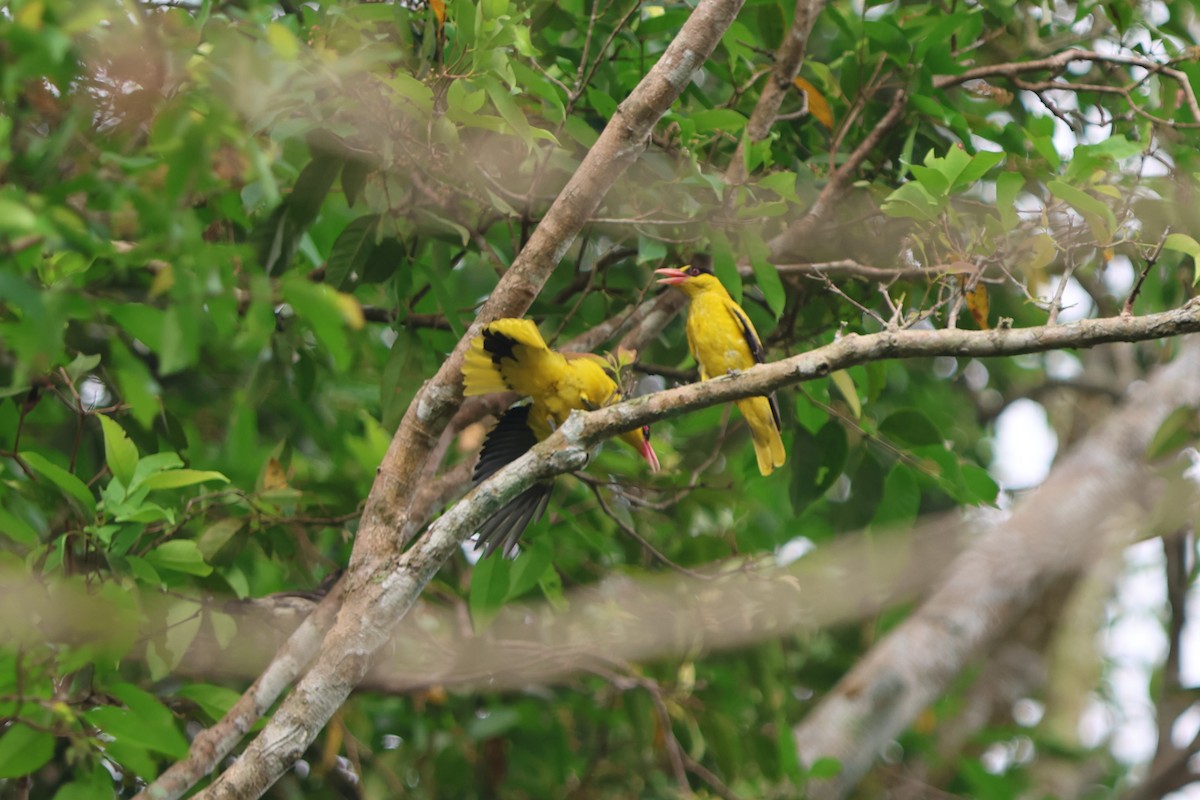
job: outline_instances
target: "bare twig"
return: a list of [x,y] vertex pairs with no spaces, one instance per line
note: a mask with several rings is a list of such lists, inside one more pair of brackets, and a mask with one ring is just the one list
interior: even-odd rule
[[[1170,66],[1174,60],[1165,63],[1141,56],[1092,51],[1072,48],[1043,59],[981,66],[956,75],[935,76],[933,83],[935,88],[944,89],[991,77],[1005,77],[1019,84],[1021,75],[1031,72],[1048,72],[1059,75],[1070,63],[1087,61],[1140,67],[1152,73],[1164,75],[1175,82],[1195,120],[1200,120],[1200,104],[1186,74]],[[1090,84],[1084,85],[1065,82],[1044,82],[1040,83],[1025,83],[1022,87],[1036,92],[1048,89],[1062,89],[1070,91],[1093,91],[1123,95],[1135,113],[1157,123],[1176,128],[1192,128],[1200,126],[1200,122],[1192,123],[1180,123],[1150,115],[1134,103],[1129,88]]]
[[1125,303],[1120,312],[1122,316],[1132,316],[1134,303],[1139,295],[1145,280],[1161,255],[1167,238],[1170,232],[1170,227],[1166,226],[1155,249],[1146,262]]

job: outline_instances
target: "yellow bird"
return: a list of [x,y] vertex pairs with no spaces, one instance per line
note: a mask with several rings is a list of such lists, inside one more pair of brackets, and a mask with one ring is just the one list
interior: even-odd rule
[[[681,269],[669,268],[656,270],[656,274],[664,276],[657,283],[678,286],[689,297],[690,305],[686,326],[688,346],[699,366],[702,381],[743,370],[764,362],[765,354],[759,337],[747,315],[733,300],[709,267],[696,264]],[[784,464],[786,455],[781,436],[781,418],[774,395],[739,400],[735,403],[749,425],[760,472],[765,477]]]
[[[592,410],[622,400],[614,369],[605,359],[591,354],[562,352],[550,350],[532,320],[502,319],[489,323],[471,343],[463,364],[464,394],[470,396],[512,390],[531,399],[529,403],[508,408],[486,439],[472,479],[475,486],[549,436],[575,410]],[[512,557],[518,539],[528,524],[543,515],[553,483],[546,481],[534,485],[487,520],[479,532],[477,546],[488,555],[498,549]],[[617,436],[640,452],[654,472],[660,468],[659,461],[650,443],[649,425]]]

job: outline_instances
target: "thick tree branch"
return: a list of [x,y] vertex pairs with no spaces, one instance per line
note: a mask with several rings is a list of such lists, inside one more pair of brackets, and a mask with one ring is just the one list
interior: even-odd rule
[[[367,501],[346,578],[346,601],[312,668],[244,756],[201,795],[207,797],[257,797],[295,761],[366,672],[372,655],[453,546],[433,562],[409,553],[399,556],[403,541],[397,534],[408,528],[407,509],[425,471],[425,464],[462,396],[461,362],[470,341],[484,324],[498,318],[523,314],[613,183],[640,154],[652,128],[680,94],[715,47],[742,5],[742,0],[702,0],[659,60],[618,109],[580,166],[550,208],[469,329],[437,374],[417,393],[394,436]],[[439,521],[429,533],[445,524]]]
[[[877,644],[795,730],[797,751],[804,764],[826,756],[838,759],[843,769],[834,779],[807,785],[809,798],[831,798],[846,795],[886,745],[908,727],[924,707],[941,695],[979,649],[1003,632],[1049,581],[1080,568],[1113,543],[1125,539],[1146,519],[1145,500],[1158,494],[1162,481],[1145,462],[1145,449],[1165,418],[1185,399],[1200,394],[1200,341],[1191,340],[1171,363],[1158,371],[1148,383],[1133,391],[1124,405],[1061,460],[1046,482],[1018,504],[1012,515],[960,556],[947,572],[948,579],[919,610]],[[1173,516],[1193,514],[1192,503],[1172,503]],[[1157,520],[1172,527],[1178,520]]]

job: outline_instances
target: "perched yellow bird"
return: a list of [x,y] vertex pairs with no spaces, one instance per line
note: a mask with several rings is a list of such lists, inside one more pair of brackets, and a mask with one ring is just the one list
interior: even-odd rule
[[[688,346],[699,366],[701,379],[705,380],[746,369],[764,361],[765,354],[759,337],[747,315],[733,300],[710,268],[699,263],[681,269],[669,268],[656,270],[656,274],[664,276],[657,283],[678,286],[689,297],[690,305],[686,326]],[[736,404],[749,425],[760,472],[765,477],[784,464],[786,455],[781,436],[781,418],[774,395],[738,400]]]
[[[592,410],[620,401],[621,393],[613,367],[604,359],[596,355],[561,352],[550,349],[531,320],[501,319],[488,324],[472,342],[463,364],[464,393],[469,396],[512,390],[531,399],[529,403],[508,408],[486,438],[472,481],[477,485],[550,435],[575,410]],[[477,545],[487,555],[498,549],[510,557],[523,530],[544,512],[553,483],[546,481],[534,485],[487,520],[480,530]],[[650,442],[649,425],[617,436],[644,456],[652,471],[658,471],[660,464]]]

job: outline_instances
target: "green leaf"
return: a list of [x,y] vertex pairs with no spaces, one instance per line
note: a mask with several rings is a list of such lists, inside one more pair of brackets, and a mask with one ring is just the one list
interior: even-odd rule
[[605,92],[593,86],[589,85],[586,90],[586,94],[588,102],[592,109],[603,118],[609,119],[616,113],[618,104],[612,97]]
[[137,463],[129,488],[130,495],[138,489],[147,477],[172,469],[182,467],[183,463],[180,457],[175,452],[163,452],[142,457]]
[[30,451],[24,451],[20,454],[22,459],[30,467],[78,502],[88,513],[89,518],[94,517],[96,509],[96,501],[90,490],[77,476],[58,466],[40,454]]
[[786,293],[777,269],[765,259],[754,258],[751,263],[759,286],[768,305],[777,320],[782,314],[786,300]]
[[173,715],[158,698],[134,685],[127,683],[119,683],[108,687],[109,693],[123,702],[129,711],[133,713],[144,727],[144,733],[155,741],[145,743],[148,748],[177,759],[185,757],[188,751],[187,741],[178,728]]
[[492,78],[481,81],[485,91],[502,118],[507,122],[517,136],[531,149],[535,144],[535,137],[534,132],[524,114],[517,105],[513,97],[506,88]]
[[209,614],[209,620],[215,638],[219,647],[223,650],[235,639],[238,629],[237,621],[233,616],[212,610]]
[[639,235],[638,240],[638,248],[637,263],[640,264],[651,262],[658,262],[667,257],[667,247],[661,240],[643,235]]
[[371,170],[370,166],[365,162],[356,160],[348,160],[343,166],[341,174],[341,185],[348,206],[353,207],[361,194]]
[[796,200],[796,185],[797,177],[794,171],[775,171],[757,180],[755,185],[773,192],[786,199]]
[[915,409],[902,409],[888,416],[879,426],[879,433],[886,437],[911,446],[936,445],[942,444],[944,438],[924,413]]
[[808,504],[823,496],[843,472],[848,457],[849,447],[845,430],[839,422],[831,420],[822,426],[815,436],[803,425],[795,425],[790,449],[791,470],[790,499],[794,513],[800,514]]
[[70,364],[65,367],[68,374],[73,381],[78,381],[96,369],[101,362],[101,356],[97,354],[95,355],[87,355],[80,353],[73,360]]
[[531,546],[523,549],[519,557],[512,563],[510,573],[510,584],[507,590],[504,602],[520,597],[538,585],[547,571],[552,569],[551,548],[544,540],[540,540]]
[[296,227],[301,230],[307,228],[315,219],[329,191],[344,165],[343,160],[330,154],[318,151],[298,176],[292,192],[285,201],[288,208],[289,217]]
[[342,372],[350,366],[351,355],[346,327],[351,321],[346,315],[341,295],[331,287],[312,283],[299,275],[282,282],[281,288],[284,299],[292,306],[299,318],[309,325],[327,352],[336,370]]
[[714,131],[720,131],[726,133],[739,135],[747,123],[747,119],[743,114],[731,109],[717,108],[697,112],[689,116],[695,125],[697,132],[704,133]]
[[1200,420],[1197,416],[1197,408],[1184,406],[1173,410],[1160,425],[1146,448],[1146,459],[1152,461],[1172,454],[1194,442]]
[[197,540],[197,545],[201,554],[206,561],[211,560],[224,545],[238,533],[246,523],[245,519],[237,517],[228,517],[212,523],[201,533]]
[[145,559],[149,564],[158,569],[164,569],[197,576],[208,576],[212,571],[212,567],[206,563],[200,550],[195,542],[190,540],[174,540],[163,543],[146,554]]
[[1163,244],[1163,249],[1184,253],[1193,259],[1194,272],[1193,285],[1200,283],[1200,245],[1194,237],[1184,234],[1174,233],[1167,236]]
[[741,303],[743,290],[742,279],[737,267],[737,261],[729,241],[723,233],[714,231],[711,242],[711,253],[714,273],[724,286],[736,303]]
[[335,289],[342,289],[347,279],[352,273],[356,273],[360,279],[375,248],[380,216],[375,214],[358,218],[347,225],[332,247],[326,266],[325,283]]
[[127,487],[131,484],[138,461],[138,453],[136,447],[120,425],[110,417],[105,415],[99,415],[105,443],[106,462],[113,476]]
[[912,473],[912,468],[903,464],[898,464],[890,470],[884,482],[882,497],[870,524],[872,528],[905,525],[915,520],[918,515],[921,497],[919,487]]
[[[111,706],[102,706],[89,710],[85,715],[87,721],[122,744],[144,750],[151,750],[164,753],[159,737],[155,735],[154,728],[144,724],[137,714],[127,709]],[[177,758],[174,753],[167,752],[166,754]],[[187,755],[185,746],[183,755]]]
[[1007,229],[1012,230],[1019,226],[1019,217],[1016,211],[1016,200],[1025,183],[1024,176],[1017,172],[1003,172],[996,178],[996,190],[997,196],[996,205],[1002,222]]
[[13,778],[31,774],[49,762],[54,753],[55,737],[49,733],[33,729],[20,722],[16,722],[0,735],[0,779]]
[[189,469],[178,469],[161,472],[148,476],[141,482],[140,487],[153,490],[180,488],[214,480],[228,483],[229,479],[221,472]]
[[881,207],[884,213],[893,217],[915,219],[921,221],[931,221],[937,218],[941,212],[942,204],[920,183],[915,181],[904,184],[890,194],[884,201]]
[[990,151],[981,151],[972,157],[970,162],[961,172],[952,185],[952,190],[956,191],[968,188],[979,180],[989,171],[1004,160],[1006,156],[1004,152]]
[[1083,191],[1062,181],[1056,180],[1046,183],[1051,193],[1071,206],[1083,216],[1098,241],[1103,244],[1110,241],[1117,226],[1115,215],[1108,205]]
[[851,411],[856,419],[860,419],[862,415],[862,403],[852,377],[848,370],[837,370],[831,374],[831,381],[850,407]]
[[511,580],[511,562],[497,555],[480,559],[472,570],[468,598],[468,605],[476,632],[483,630],[503,605],[510,592]]
[[38,224],[37,214],[25,204],[10,197],[0,196],[0,234],[5,234],[13,236],[20,236],[34,231]]
[[831,757],[823,757],[816,760],[811,766],[808,771],[811,777],[819,779],[826,779],[835,777],[842,772],[842,764],[838,759]]
[[39,536],[35,529],[26,522],[4,508],[0,506],[0,533],[16,543],[32,547],[39,542]]
[[108,313],[127,333],[141,342],[152,351],[159,352],[161,348],[161,342],[164,312],[159,309],[139,303],[124,303],[108,309]]
[[962,464],[961,471],[964,487],[970,494],[965,500],[969,503],[974,504],[995,505],[999,494],[999,486],[986,470],[974,464]]
[[203,617],[200,603],[188,600],[181,600],[168,608],[165,621],[165,629],[161,637],[151,640],[146,652],[147,662],[151,669],[151,675],[156,680],[160,679],[178,666],[200,629]]
[[220,720],[234,705],[241,698],[239,693],[225,687],[207,684],[190,684],[182,687],[177,691],[178,695],[194,702],[214,721]]

